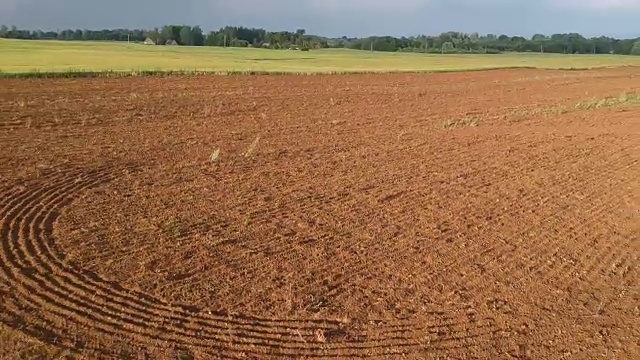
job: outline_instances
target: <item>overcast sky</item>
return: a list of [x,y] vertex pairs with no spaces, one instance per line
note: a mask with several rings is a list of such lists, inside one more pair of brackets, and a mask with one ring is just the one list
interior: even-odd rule
[[201,25],[205,31],[227,25],[263,27],[269,30],[293,30],[304,27],[310,33],[329,36],[407,35],[432,34],[449,31],[477,32],[528,36],[538,33],[580,32],[588,36],[605,35],[624,37],[640,37],[640,0],[0,0],[0,24],[15,25],[22,28],[51,30],[67,28],[95,29],[124,27],[129,28],[150,28],[170,23],[178,24]]

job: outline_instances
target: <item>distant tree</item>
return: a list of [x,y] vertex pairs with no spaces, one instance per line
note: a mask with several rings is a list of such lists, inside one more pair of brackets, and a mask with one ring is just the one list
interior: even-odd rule
[[232,39],[229,43],[228,46],[235,47],[247,47],[249,46],[249,42],[245,40],[236,39]]
[[164,41],[162,42],[165,42],[169,40],[173,40],[177,41],[180,40],[180,32],[182,28],[181,26],[169,25],[167,25],[162,28],[160,32],[161,36]]
[[157,28],[154,29],[147,32],[147,37],[151,39],[157,45],[164,45],[164,41],[160,32]]
[[546,35],[536,34],[529,39],[518,36],[497,35],[491,34],[466,33],[450,31],[434,36],[423,35],[407,37],[379,36],[366,38],[352,38],[344,36],[337,38],[326,38],[308,34],[303,28],[292,31],[269,31],[259,28],[228,26],[212,32],[205,36],[199,26],[169,25],[151,30],[131,29],[78,30],[70,29],[55,31],[31,31],[0,25],[0,37],[19,39],[97,40],[106,41],[126,41],[130,37],[131,41],[142,42],[148,37],[161,46],[171,39],[185,45],[230,46],[243,47],[248,46],[287,49],[293,46],[302,49],[316,49],[330,47],[341,47],[355,49],[395,52],[400,51],[437,53],[444,52],[468,53],[533,52],[556,53],[632,54],[639,55],[640,39],[618,39],[606,37],[588,38],[576,33]]
[[442,53],[454,52],[454,44],[451,42],[444,42],[442,45],[441,49]]
[[617,54],[623,54],[627,55],[631,54],[634,46],[637,41],[631,40],[620,40],[615,43],[614,48],[614,52]]
[[536,42],[543,41],[544,41],[548,39],[545,35],[541,34],[536,34],[532,36],[532,41],[538,41]]
[[292,42],[296,43],[299,46],[305,47],[305,38],[306,30],[304,29],[297,29],[295,33],[295,34],[294,38]]
[[206,37],[205,42],[206,47],[207,46],[223,46],[224,44],[224,34],[220,32],[211,31]]
[[192,40],[191,41],[193,46],[203,46],[204,44],[205,38],[202,30],[199,26],[195,26],[195,27],[191,29],[191,36]]
[[179,33],[179,37],[178,41],[181,45],[192,46],[194,45],[193,40],[192,31],[191,27],[187,26],[182,26],[182,27]]
[[73,31],[71,30],[64,30],[60,32],[59,31],[57,38],[60,40],[70,40],[72,39]]

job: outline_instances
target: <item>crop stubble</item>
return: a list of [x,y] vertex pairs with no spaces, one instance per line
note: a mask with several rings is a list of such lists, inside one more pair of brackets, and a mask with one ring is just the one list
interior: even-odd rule
[[[528,70],[426,75],[381,75],[133,78],[117,79],[1,80],[0,158],[1,320],[5,326],[82,357],[174,358],[179,355],[201,358],[360,357],[545,358],[638,357],[639,284],[637,280],[640,185],[640,111],[630,105],[598,110],[536,111],[561,107],[568,109],[580,101],[640,91],[632,68],[574,72]],[[444,122],[473,116],[476,122],[446,129]],[[14,356],[22,344],[8,341],[0,356]]]

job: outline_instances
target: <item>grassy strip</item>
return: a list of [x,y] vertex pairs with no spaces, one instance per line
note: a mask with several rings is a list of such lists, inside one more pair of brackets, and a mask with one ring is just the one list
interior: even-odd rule
[[575,105],[575,108],[579,110],[588,110],[604,108],[617,106],[624,105],[636,105],[640,104],[640,94],[634,93],[628,93],[624,92],[618,97],[612,97],[581,102]]
[[[518,122],[524,119],[536,116],[554,116],[567,113],[585,110],[594,110],[613,107],[640,105],[640,93],[633,93],[623,92],[617,97],[610,97],[579,102],[573,106],[559,106],[520,110],[514,110],[506,114],[486,118],[483,120],[504,120],[509,119],[513,122]],[[472,116],[462,118],[445,120],[442,124],[442,129],[448,129],[460,127],[477,127],[483,119],[477,116]]]
[[[418,70],[365,70],[323,71],[290,71],[236,70],[221,71],[211,70],[149,70],[115,71],[111,70],[103,71],[90,71],[80,70],[58,71],[5,72],[0,71],[0,79],[29,79],[40,78],[44,79],[57,78],[115,78],[130,77],[153,76],[163,77],[168,76],[189,76],[212,75],[226,76],[235,75],[304,75],[308,76],[313,75],[382,74],[422,74],[467,72],[522,69],[523,70],[533,70],[539,68],[531,66],[496,66],[491,67],[448,69]],[[572,71],[589,70],[603,67],[579,68],[575,68],[559,68],[554,70]]]
[[5,78],[18,79],[23,78],[27,79],[32,78],[112,78],[146,76],[188,76],[211,75],[227,76],[234,75],[329,75],[356,74],[383,74],[406,73],[446,73],[451,72],[484,71],[506,69],[535,69],[532,67],[493,67],[487,68],[451,69],[418,71],[412,70],[374,71],[376,70],[368,71],[357,70],[351,71],[313,71],[305,72],[295,71],[231,70],[227,71],[205,70],[162,70],[106,71],[47,71],[17,72],[4,72],[0,71],[0,78]]
[[554,115],[552,116],[583,110],[593,110],[612,107],[625,106],[640,105],[640,93],[635,93],[623,92],[617,97],[609,97],[584,101],[579,102],[573,106],[558,106],[525,110],[520,110],[514,111],[503,117],[522,118],[526,118],[534,116],[545,116]]
[[474,127],[478,126],[479,123],[481,119],[479,117],[475,116],[473,117],[468,117],[457,119],[450,119],[443,122],[443,128],[446,129],[458,127],[462,127],[467,126]]

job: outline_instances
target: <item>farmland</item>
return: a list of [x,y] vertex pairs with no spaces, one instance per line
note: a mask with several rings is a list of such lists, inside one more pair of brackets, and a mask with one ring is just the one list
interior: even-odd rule
[[419,74],[145,77],[66,79],[0,79],[0,298],[0,358],[259,358],[407,357],[412,358],[637,358],[640,233],[640,118],[638,74],[632,67],[583,71],[527,70]]
[[109,42],[75,42],[0,40],[0,71],[5,74],[43,72],[80,72],[103,71],[130,72],[158,71],[215,72],[276,72],[299,73],[364,72],[434,72],[528,67],[546,69],[580,69],[632,65],[640,65],[640,57],[609,55],[571,55],[520,53],[493,55],[432,55],[412,53],[385,53],[335,49],[327,50],[316,50],[307,52],[279,50],[203,47],[182,47],[154,46]]

